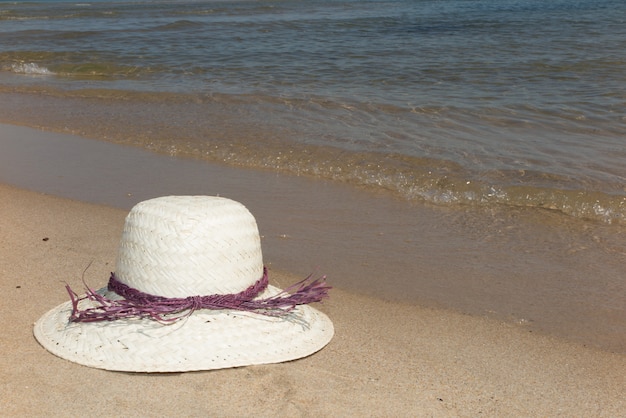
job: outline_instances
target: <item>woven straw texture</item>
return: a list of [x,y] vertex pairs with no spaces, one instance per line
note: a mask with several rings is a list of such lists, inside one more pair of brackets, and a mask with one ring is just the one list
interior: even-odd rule
[[[288,361],[307,356],[319,350],[329,342],[334,333],[332,322],[326,315],[309,306],[301,305],[284,317],[272,317],[255,313],[226,310],[199,310],[177,323],[166,325],[147,319],[131,319],[85,323],[70,323],[71,303],[65,302],[45,314],[35,323],[34,336],[47,350],[60,357],[86,366],[119,371],[148,372],[173,372],[214,369]],[[143,292],[166,297],[181,297],[242,292],[264,274],[259,235],[255,220],[243,205],[228,199],[202,196],[168,196],[143,202],[134,207],[127,217],[118,253],[116,276],[124,283]],[[270,285],[258,298],[277,294],[281,290]],[[114,300],[116,295],[102,288],[99,292]],[[93,302],[81,301],[81,307],[89,306]]]
[[167,297],[184,297],[198,295],[228,294],[241,292],[261,277],[263,273],[263,265],[259,233],[254,217],[242,204],[225,198],[202,196],[169,196],[139,203],[132,210],[127,218],[119,247],[115,273],[118,280],[142,292]]

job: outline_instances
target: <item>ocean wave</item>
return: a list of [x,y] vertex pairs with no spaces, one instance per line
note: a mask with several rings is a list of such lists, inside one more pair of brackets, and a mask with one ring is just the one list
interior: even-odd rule
[[[58,129],[71,129],[85,136],[138,146],[160,153],[182,157],[189,157],[241,167],[268,170],[336,181],[378,192],[389,192],[402,199],[447,207],[508,208],[530,208],[553,211],[586,221],[626,225],[626,189],[621,169],[616,171],[607,170],[605,165],[599,167],[587,166],[583,172],[579,161],[569,172],[549,164],[537,163],[533,169],[503,156],[491,167],[476,163],[474,156],[457,161],[439,154],[415,156],[386,150],[382,147],[357,146],[340,132],[327,129],[333,118],[344,124],[342,116],[354,111],[332,101],[315,101],[314,107],[324,110],[319,115],[308,108],[306,98],[301,101],[255,95],[150,93],[138,91],[99,89],[56,90],[46,85],[44,96],[37,86],[22,87],[0,86],[0,92],[24,94],[37,101],[42,112],[42,100],[56,103],[43,113],[55,114],[45,123],[52,128],[58,122]],[[395,115],[401,108],[386,109],[377,106],[373,112],[363,112],[363,118],[384,112]],[[68,108],[81,107],[80,118],[72,119],[72,111],[61,111],[59,103],[67,103]],[[368,122],[364,118],[357,125],[380,124],[378,119]],[[425,114],[440,113],[438,109],[424,109]],[[594,144],[597,148],[602,137],[596,135]],[[305,114],[297,111],[301,106],[307,107]],[[336,132],[337,138],[321,138]],[[411,135],[406,141],[415,141]]]
[[[418,201],[446,207],[469,206],[488,209],[493,207],[526,208],[555,211],[578,219],[609,224],[626,225],[626,193],[609,193],[585,189],[583,185],[577,187],[571,182],[548,173],[535,173],[527,177],[551,178],[551,181],[537,181],[522,178],[528,174],[522,172],[510,173],[504,179],[501,173],[497,176],[490,173],[474,172],[456,163],[441,160],[383,154],[338,152],[334,150],[307,151],[302,155],[298,152],[282,152],[263,158],[258,155],[253,159],[247,160],[244,155],[228,155],[227,159],[245,166],[271,168],[303,175],[310,175],[351,184],[356,186],[377,190],[383,189],[409,201]],[[498,182],[487,181],[491,177],[500,177]]]
[[52,75],[64,77],[105,79],[126,79],[140,75],[148,75],[156,70],[152,67],[147,66],[143,67],[131,64],[118,63],[115,56],[92,53],[74,52],[27,51],[16,51],[0,52],[0,63],[4,62],[7,64],[0,64],[1,70],[19,74],[34,75]]
[[[151,141],[148,148],[158,152],[181,156],[189,156],[227,163],[231,165],[257,169],[269,169],[274,171],[337,181],[377,192],[389,192],[404,200],[431,204],[448,208],[469,207],[489,209],[496,207],[514,209],[525,208],[554,211],[577,219],[607,224],[626,225],[626,193],[611,193],[585,189],[584,185],[577,186],[571,180],[548,173],[535,173],[513,172],[506,175],[474,171],[451,161],[392,154],[353,152],[326,147],[271,144],[256,147],[249,143],[237,144],[234,140],[227,146],[188,144],[165,142],[161,144]],[[488,181],[497,177],[500,181]]]
[[47,68],[31,62],[32,63],[14,63],[10,65],[9,70],[15,73],[21,74],[34,75],[54,75],[54,73]]
[[203,23],[198,22],[189,20],[177,20],[177,21],[166,24],[153,27],[146,30],[150,31],[154,31],[158,32],[162,31],[179,30],[188,30],[198,28],[204,26]]

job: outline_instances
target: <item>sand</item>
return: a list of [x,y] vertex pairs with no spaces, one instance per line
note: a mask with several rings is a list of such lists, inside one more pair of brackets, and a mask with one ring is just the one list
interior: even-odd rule
[[[84,278],[95,287],[104,285],[113,265],[126,210],[84,203],[0,185],[0,285],[4,300],[0,308],[5,331],[0,335],[0,412],[6,416],[382,416],[550,416],[611,417],[623,416],[626,410],[626,356],[531,332],[526,328],[489,319],[360,296],[335,287],[328,301],[318,305],[335,323],[336,335],[328,346],[313,356],[287,363],[203,372],[162,374],[139,374],[112,372],[84,367],[53,356],[40,346],[32,335],[32,325],[43,313],[67,299],[64,282],[80,289],[81,274],[91,262]],[[271,273],[274,284],[285,286],[297,278],[274,267]]]
[[626,282],[623,274],[626,263],[625,228],[572,219],[556,212],[518,208],[492,208],[486,210],[458,207],[436,207],[395,198],[379,189],[363,190],[343,183],[236,167],[194,159],[158,154],[145,149],[46,130],[0,124],[0,182],[61,197],[128,210],[139,201],[170,194],[222,195],[244,203],[256,217],[263,239],[264,264],[304,277],[314,271],[330,275],[334,285],[345,290],[380,298],[488,317],[523,327],[528,331],[543,333],[626,355]]

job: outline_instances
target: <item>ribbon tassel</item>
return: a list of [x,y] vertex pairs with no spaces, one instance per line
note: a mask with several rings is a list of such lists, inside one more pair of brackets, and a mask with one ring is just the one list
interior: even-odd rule
[[[203,309],[218,310],[229,309],[252,312],[270,316],[285,316],[297,306],[321,301],[326,298],[331,287],[326,284],[326,275],[314,280],[311,275],[274,296],[262,299],[254,299],[267,288],[269,282],[267,268],[264,267],[262,278],[240,293],[234,294],[199,296],[192,296],[184,298],[168,298],[147,294],[119,282],[112,272],[108,285],[108,290],[114,292],[124,299],[113,300],[97,293],[86,285],[86,295],[80,298],[67,284],[66,286],[72,305],[72,312],[69,318],[70,322],[87,322],[110,321],[121,319],[151,319],[166,324],[170,324],[187,317],[197,310]],[[78,305],[83,299],[99,305],[81,310]]]

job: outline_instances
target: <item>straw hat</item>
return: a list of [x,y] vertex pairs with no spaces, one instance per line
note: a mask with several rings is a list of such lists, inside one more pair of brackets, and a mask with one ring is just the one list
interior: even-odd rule
[[[242,204],[225,198],[202,196],[168,196],[141,202],[132,209],[126,219],[114,272],[108,287],[77,297],[69,288],[71,300],[49,311],[34,324],[34,335],[42,346],[57,356],[83,365],[110,370],[140,372],[173,372],[214,369],[288,361],[307,356],[319,350],[329,342],[335,332],[328,316],[305,304],[322,298],[328,289],[321,281],[305,282],[287,292],[261,282],[268,277],[263,266],[260,239],[255,219]],[[177,310],[169,307],[173,301],[185,305]],[[318,292],[312,299],[306,295]]]

